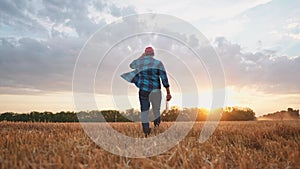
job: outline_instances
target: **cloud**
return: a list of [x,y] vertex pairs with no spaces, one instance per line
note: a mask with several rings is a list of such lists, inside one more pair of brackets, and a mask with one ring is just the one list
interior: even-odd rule
[[7,0],[4,0],[0,2],[0,25],[1,27],[5,26],[5,25],[10,27],[8,28],[14,32],[18,32],[17,34],[22,31],[27,34],[29,31],[34,32],[45,32],[46,30],[43,26],[38,23],[35,19],[30,17],[30,14],[34,13],[36,9],[33,7],[36,7],[30,3],[34,3],[34,1],[31,2],[27,1],[19,2],[15,2]]
[[[1,70],[0,75],[1,79],[0,84],[0,90],[2,94],[16,93],[27,93],[36,94],[51,91],[70,91],[72,86],[71,82],[73,70],[78,53],[88,38],[92,34],[107,23],[107,18],[113,18],[115,19],[121,15],[136,13],[132,6],[120,7],[106,1],[97,1],[93,0],[87,1],[78,1],[54,0],[36,1],[38,0],[17,2],[9,1],[4,0],[0,2],[0,25],[1,29],[0,34],[0,60]],[[102,13],[93,19],[93,12]]]
[[237,86],[241,88],[245,86],[249,86],[255,88],[260,91],[268,93],[299,93],[300,89],[299,85],[300,83],[299,76],[295,72],[300,72],[300,58],[298,57],[291,58],[286,56],[277,55],[276,51],[262,50],[259,52],[254,53],[242,51],[240,45],[234,44],[230,42],[224,38],[217,38],[215,42],[217,51],[222,59],[227,80],[229,85]]
[[[0,40],[1,44],[0,49],[2,51],[0,57],[0,75],[1,79],[0,83],[1,87],[17,88],[32,89],[33,93],[43,91],[55,91],[70,90],[71,86],[72,72],[74,63],[79,50],[82,46],[84,40],[64,39],[50,39],[46,41],[41,41],[29,38],[20,38],[22,39],[9,38],[11,39],[3,38]],[[2,90],[1,93],[6,93],[6,90]]]
[[[73,71],[77,56],[86,39],[74,38],[53,38],[46,40],[38,40],[30,38],[1,38],[0,48],[1,52],[0,59],[0,90],[2,94],[15,94],[28,93],[35,94],[51,92],[58,92],[71,91]],[[156,49],[157,58],[163,61],[170,75],[176,80],[182,82],[183,86],[187,89],[189,84],[184,82],[192,83],[190,77],[194,76],[195,80],[202,87],[209,86],[209,78],[204,67],[200,63],[186,47],[170,38],[150,35],[144,35],[127,39],[125,42],[115,46],[102,61],[100,66],[96,75],[96,90],[100,93],[108,93],[112,88],[124,90],[120,87],[129,85],[119,77],[120,74],[130,70],[128,66],[130,62],[141,54],[144,48],[150,42]],[[238,88],[249,87],[255,88],[260,91],[268,93],[299,93],[299,77],[295,72],[300,72],[300,61],[299,57],[290,58],[285,56],[276,55],[276,51],[262,50],[256,53],[244,52],[240,45],[232,43],[223,37],[219,37],[214,42],[215,49],[219,55],[223,64],[226,77],[227,85],[234,86]],[[99,62],[97,60],[99,52],[109,47],[109,44],[121,38],[123,34],[131,30],[142,31],[138,29],[139,25],[126,24],[121,27],[116,25],[115,35],[108,32],[99,32],[100,35],[108,35],[111,41],[97,41],[98,36],[95,42],[90,43],[91,50],[87,50],[83,55],[85,59],[78,69],[89,70],[94,77],[95,69]],[[190,46],[197,48],[200,42],[193,36],[178,35],[186,39]],[[80,77],[82,85],[86,85],[89,75],[83,73]],[[203,48],[202,57],[210,54]]]
[[286,22],[285,29],[284,27],[285,36],[288,36],[294,39],[295,40],[299,40],[300,38],[300,19],[296,18],[291,18],[293,19],[288,19]]
[[[131,4],[121,5],[117,3],[102,1],[53,1],[25,1],[21,3],[16,3],[12,1],[0,1],[1,12],[0,27],[5,24],[8,34],[0,38],[0,90],[1,94],[35,93],[63,91],[70,91],[72,87],[72,78],[74,65],[81,48],[89,36],[111,19],[134,13],[138,9]],[[228,85],[236,86],[240,88],[249,86],[265,92],[282,93],[299,93],[299,76],[295,73],[300,71],[300,61],[299,57],[290,58],[280,54],[275,50],[264,50],[264,48],[257,52],[245,52],[241,45],[235,44],[224,38],[217,38],[214,43],[216,50],[220,56],[223,63]],[[189,81],[191,70],[197,69],[197,72],[193,72],[196,78],[196,82],[201,86],[209,85],[209,78],[205,72],[205,66],[199,66],[200,62],[192,57],[194,55],[188,49],[172,39],[160,36],[145,35],[139,37],[137,36],[127,40],[125,45],[117,45],[103,62],[97,76],[98,92],[108,92],[111,88],[108,84],[112,70],[116,70],[116,75],[129,71],[128,64],[141,54],[145,46],[152,45],[157,48],[157,57],[163,61],[168,70],[175,80]],[[135,25],[129,20],[126,24],[104,33],[109,36],[109,40],[94,43],[92,52],[98,52],[107,48],[110,42],[118,41],[126,32],[143,31],[143,25]],[[183,35],[173,34],[187,40],[190,46],[197,47],[201,43],[192,35]],[[241,1],[240,5],[244,6],[243,10],[268,1]],[[82,69],[90,70],[92,66],[99,64],[92,59],[85,62]],[[298,29],[298,25],[290,23],[288,29]],[[175,5],[168,7],[170,11],[180,8]],[[83,73],[82,78],[83,86],[87,77]],[[120,78],[115,84],[125,85]],[[209,55],[204,48],[202,56]],[[146,22],[147,26],[154,27],[150,22]],[[175,32],[165,30],[171,34]],[[227,6],[233,3],[228,1]]]
[[[62,37],[75,36],[84,37],[82,36],[88,37],[98,29],[106,24],[107,17],[117,18],[122,15],[135,14],[135,10],[132,6],[120,7],[105,1],[98,1],[94,0],[86,1],[73,0],[75,1],[59,0],[60,1],[54,0],[32,1],[16,2],[4,0],[0,2],[0,12],[1,16],[0,21],[0,26],[6,26],[10,31],[9,36],[21,36],[45,38],[58,36]],[[96,23],[93,17],[89,17],[92,13],[91,8],[96,12],[102,13],[104,15],[98,17]]]
[[[214,19],[229,18],[239,14],[248,9],[252,8],[261,4],[264,4],[272,0],[257,0],[253,1],[249,0],[230,1],[216,0],[212,1],[200,0],[193,0],[179,1],[175,3],[171,0],[163,1],[146,1],[134,0],[130,0],[125,3],[131,6],[135,6],[137,11],[140,13],[151,12],[161,13],[173,15],[182,18],[186,19],[188,21],[195,21],[203,19]],[[124,0],[115,0],[114,2],[117,4],[124,4]]]
[[[272,0],[271,2],[253,7],[237,15],[229,20],[213,21],[209,22],[209,26],[205,27],[207,30],[203,31],[213,37],[220,36],[224,36],[231,41],[235,42],[241,45],[243,49],[251,52],[258,51],[262,48],[267,49],[274,50],[281,55],[285,55],[292,56],[297,55],[296,46],[294,45],[299,45],[298,35],[300,29],[298,25],[299,21],[300,10],[299,12],[300,1],[287,0],[287,1],[276,0]],[[265,12],[267,11],[273,11],[271,12]],[[211,27],[213,29],[208,29]]]

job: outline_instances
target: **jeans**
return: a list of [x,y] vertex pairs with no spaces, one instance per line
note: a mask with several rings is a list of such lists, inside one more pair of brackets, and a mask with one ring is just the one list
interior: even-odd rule
[[139,92],[139,96],[141,111],[141,117],[142,125],[144,133],[148,134],[150,132],[149,121],[149,113],[150,103],[151,103],[154,116],[154,125],[157,126],[159,125],[161,120],[160,115],[161,97],[161,90],[157,89],[150,92],[149,92],[141,90]]

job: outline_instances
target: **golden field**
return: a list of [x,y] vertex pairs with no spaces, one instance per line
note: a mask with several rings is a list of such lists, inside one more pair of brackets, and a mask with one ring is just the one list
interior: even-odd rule
[[[0,122],[0,169],[29,168],[51,168],[55,169],[66,168],[147,168],[232,168],[280,168],[293,169],[300,168],[300,121],[294,121],[262,121],[240,122],[221,122],[211,137],[205,143],[199,144],[198,139],[204,122],[197,122],[184,140],[170,150],[164,153],[154,157],[144,158],[131,158],[121,157],[110,153],[102,149],[93,142],[85,133],[79,123],[26,123]],[[143,137],[140,124],[134,123],[111,123],[110,125],[118,131],[130,136],[137,137]],[[160,127],[160,132],[166,130],[173,123],[163,122]]]

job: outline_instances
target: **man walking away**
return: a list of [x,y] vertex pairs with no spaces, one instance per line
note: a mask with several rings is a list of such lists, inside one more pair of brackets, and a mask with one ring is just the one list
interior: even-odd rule
[[[132,80],[130,81],[135,84],[139,89],[139,97],[141,112],[141,118],[143,131],[146,137],[150,134],[151,131],[149,123],[149,113],[150,103],[152,106],[154,117],[154,127],[156,128],[160,125],[161,119],[160,115],[161,95],[161,80],[163,85],[166,89],[167,94],[166,99],[168,102],[172,98],[170,93],[169,84],[166,72],[164,66],[162,62],[154,58],[154,51],[152,47],[147,47],[144,52],[142,56],[132,62],[129,66],[135,71],[120,75],[127,81],[129,75]],[[135,76],[132,75],[133,72],[136,72]]]

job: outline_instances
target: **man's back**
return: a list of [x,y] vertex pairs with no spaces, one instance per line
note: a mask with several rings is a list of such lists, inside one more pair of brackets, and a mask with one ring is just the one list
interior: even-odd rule
[[138,79],[136,84],[139,89],[150,92],[155,89],[161,89],[160,77],[161,79],[164,87],[169,87],[169,85],[166,73],[164,66],[161,61],[158,60],[153,58],[152,56],[146,56],[143,56],[138,59],[134,60],[130,65],[131,69],[136,69],[138,73]]

